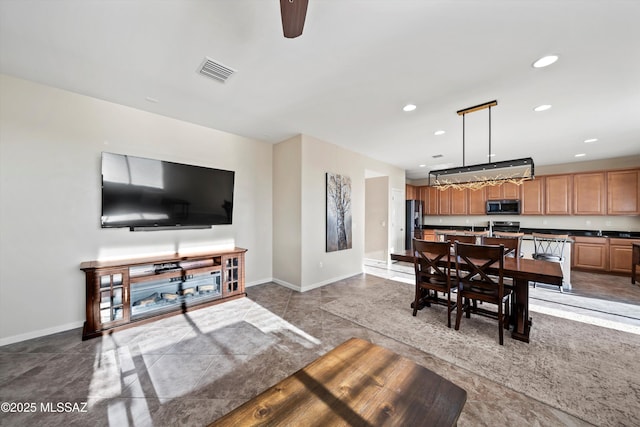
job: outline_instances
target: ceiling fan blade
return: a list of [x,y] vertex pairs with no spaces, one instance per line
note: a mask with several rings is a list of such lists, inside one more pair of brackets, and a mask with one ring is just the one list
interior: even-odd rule
[[295,38],[301,35],[303,31],[307,8],[308,4],[308,0],[280,0],[282,21],[284,36],[287,38]]

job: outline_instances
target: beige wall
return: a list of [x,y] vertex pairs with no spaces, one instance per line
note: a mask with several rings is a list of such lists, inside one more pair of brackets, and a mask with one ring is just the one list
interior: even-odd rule
[[616,158],[592,161],[576,162],[563,164],[539,166],[535,168],[536,175],[545,175],[571,173],[594,171],[631,168],[640,167],[640,155]]
[[302,159],[302,136],[298,136],[275,145],[273,151],[273,235],[277,237],[273,239],[273,276],[278,283],[296,289],[302,281],[301,265],[302,225],[301,209],[302,205],[301,173]]
[[389,199],[388,195],[389,183],[389,178],[385,176],[381,177],[369,178],[365,180],[365,258],[386,262],[388,257],[389,213]]
[[[0,344],[81,326],[85,316],[84,276],[78,267],[82,261],[178,251],[186,251],[235,245],[247,248],[246,277],[248,284],[262,283],[272,278],[272,144],[246,138],[6,76],[0,76]],[[179,230],[131,233],[126,229],[100,229],[100,160],[102,151],[107,151],[236,171],[233,225],[216,226],[209,230]]]
[[[300,239],[300,281],[294,282],[297,266],[293,265],[287,267],[274,261],[274,281],[288,287],[301,291],[312,289],[362,272],[364,249],[365,199],[365,170],[375,171],[380,176],[388,176],[387,198],[393,188],[404,189],[404,170],[383,163],[309,136],[303,135],[277,145],[274,154],[275,163],[282,159],[292,161],[297,158],[300,151],[300,191],[286,192],[277,187],[274,191],[274,220],[279,203],[285,203],[291,210],[295,210],[295,205],[299,203],[300,213],[300,221],[296,222],[296,214],[290,213],[292,220],[279,222],[279,226],[274,228],[274,250],[284,247]],[[325,242],[325,231],[326,201],[325,176],[327,172],[337,173],[350,176],[352,184],[352,249],[326,253]],[[283,163],[279,167],[290,167],[294,172],[289,176],[293,179],[297,173],[296,166]],[[274,177],[280,176],[280,171],[274,171]],[[297,258],[293,257],[289,262],[296,262]],[[281,256],[274,253],[274,260]]]

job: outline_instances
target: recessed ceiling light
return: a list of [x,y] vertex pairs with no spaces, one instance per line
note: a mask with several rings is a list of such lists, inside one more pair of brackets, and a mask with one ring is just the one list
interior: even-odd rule
[[424,164],[420,164],[419,167],[422,168],[426,167],[426,165]]
[[434,132],[434,135],[438,136],[441,135],[445,134],[446,132],[443,130],[438,130]]
[[552,106],[548,104],[542,104],[544,105],[540,105],[534,108],[534,111],[538,112],[545,111],[551,108]]
[[403,111],[408,112],[413,111],[417,108],[416,105],[412,104],[408,104],[403,107]]
[[490,153],[492,154],[488,154],[487,157],[494,157],[497,155],[494,153]]
[[578,153],[580,154],[575,154],[575,157],[582,157],[586,156],[586,153]]
[[158,99],[150,97],[146,97],[145,100],[152,103],[158,103],[159,101]]
[[541,58],[534,62],[532,66],[535,68],[542,68],[550,65],[554,63],[558,60],[558,56],[556,55],[549,55]]
[[584,140],[584,143],[592,143],[598,141],[598,139],[596,138],[590,138],[592,139],[588,139]]

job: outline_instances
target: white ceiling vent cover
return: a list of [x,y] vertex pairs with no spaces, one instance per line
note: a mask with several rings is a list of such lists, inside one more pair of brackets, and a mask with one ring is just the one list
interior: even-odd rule
[[210,58],[206,57],[205,58],[198,72],[201,74],[219,81],[225,83],[228,78],[237,71],[224,65]]

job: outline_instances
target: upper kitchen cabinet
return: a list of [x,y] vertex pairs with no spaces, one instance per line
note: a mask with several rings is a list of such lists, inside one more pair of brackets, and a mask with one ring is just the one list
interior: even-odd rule
[[468,211],[468,191],[470,190],[464,189],[451,189],[450,213],[453,215],[467,215]]
[[546,203],[545,210],[545,214],[552,215],[570,215],[572,212],[571,206],[572,202],[572,175],[552,175],[545,177],[545,197]]
[[624,171],[615,171],[607,172],[607,193],[608,197],[607,210],[607,215],[635,215],[640,214],[640,170],[628,170]]
[[484,188],[475,190],[469,189],[467,193],[468,195],[468,211],[469,215],[486,215],[486,193]]
[[419,197],[416,186],[411,185],[407,184],[405,185],[406,191],[406,200],[415,200],[419,199]]
[[419,198],[423,203],[423,215],[438,215],[438,194],[439,190],[434,187],[425,186],[416,187],[419,193]]
[[503,184],[495,186],[490,186],[486,188],[486,196],[487,200],[520,199],[520,186],[507,182],[503,183]]
[[604,172],[597,172],[595,173],[582,173],[573,175],[573,213],[576,215],[606,215],[606,181]]
[[451,215],[451,195],[453,190],[450,187],[445,190],[435,190],[438,191],[438,215]]
[[522,184],[521,193],[521,215],[544,215],[544,201],[545,181],[544,177],[536,177],[535,179],[526,181]]

